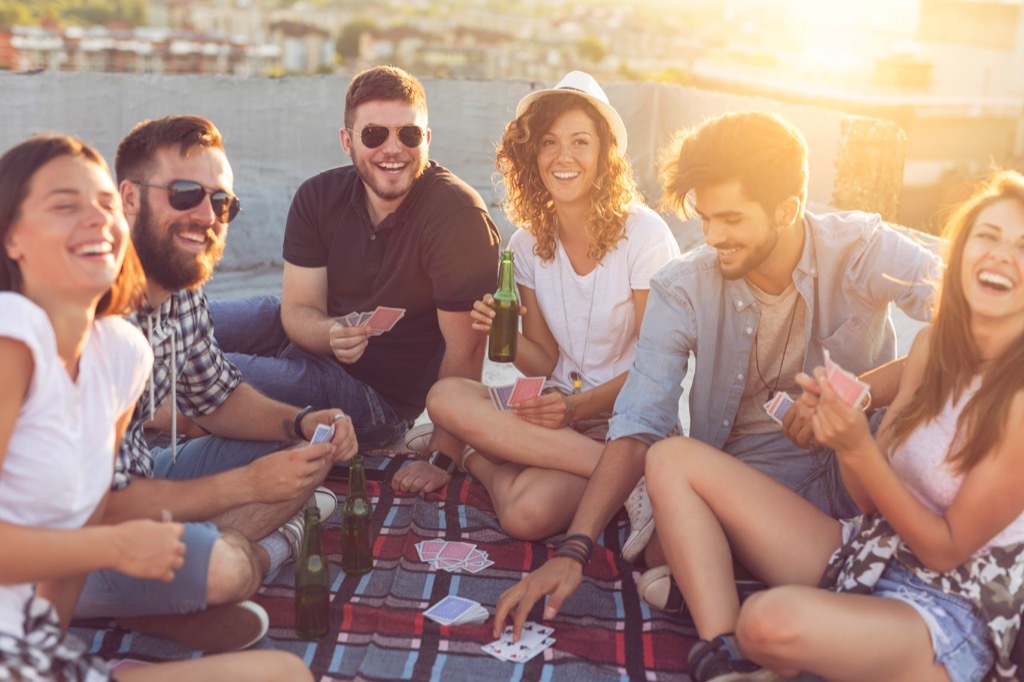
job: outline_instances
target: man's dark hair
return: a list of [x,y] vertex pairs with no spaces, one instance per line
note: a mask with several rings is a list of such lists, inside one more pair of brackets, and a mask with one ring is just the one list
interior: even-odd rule
[[426,97],[422,86],[417,79],[402,69],[392,66],[376,66],[357,74],[352,80],[346,93],[344,119],[346,128],[351,128],[355,120],[357,108],[363,103],[369,101],[397,101],[406,103],[423,112],[427,111]]
[[210,148],[223,150],[223,142],[220,132],[212,122],[200,116],[187,115],[183,116],[170,116],[144,121],[136,125],[119,144],[115,158],[115,173],[118,184],[126,179],[135,180],[145,179],[153,163],[156,152],[164,147],[177,146],[181,156],[186,156],[194,147]]
[[687,196],[695,188],[736,181],[741,183],[747,198],[760,204],[769,216],[784,199],[795,196],[804,204],[808,179],[807,143],[799,130],[776,115],[763,112],[738,112],[713,118],[696,127],[682,130],[659,156],[659,175],[664,191],[662,204],[682,215],[691,214]]

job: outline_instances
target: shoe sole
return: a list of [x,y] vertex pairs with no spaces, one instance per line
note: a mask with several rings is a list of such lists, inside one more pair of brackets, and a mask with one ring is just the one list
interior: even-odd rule
[[235,604],[216,606],[198,612],[186,614],[171,614],[117,619],[118,624],[123,628],[146,634],[163,637],[202,651],[218,653],[242,650],[252,646],[267,634],[269,627],[268,615],[262,607],[251,601],[244,601]]
[[655,529],[654,520],[652,516],[640,529],[633,529],[622,546],[621,553],[623,559],[632,564],[639,556],[649,543]]

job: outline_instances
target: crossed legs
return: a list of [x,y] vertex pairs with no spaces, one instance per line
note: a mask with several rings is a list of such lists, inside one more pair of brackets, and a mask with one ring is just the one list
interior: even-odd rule
[[[703,640],[734,631],[747,657],[786,676],[806,670],[831,680],[947,680],[943,667],[935,665],[929,630],[915,610],[903,602],[875,597],[835,594],[815,588],[831,555],[841,542],[840,524],[778,482],[718,450],[692,439],[670,438],[651,447],[646,458],[647,485],[664,553]],[[733,557],[773,588],[749,598],[740,609],[734,582]]]
[[427,397],[427,408],[433,423],[474,448],[480,456],[471,456],[465,459],[465,468],[484,485],[490,495],[502,527],[514,538],[537,541],[567,529],[581,499],[587,480],[595,468],[603,449],[602,444],[567,427],[552,429],[529,423],[509,412],[495,411],[485,386],[477,382],[456,378],[447,378],[434,385]]

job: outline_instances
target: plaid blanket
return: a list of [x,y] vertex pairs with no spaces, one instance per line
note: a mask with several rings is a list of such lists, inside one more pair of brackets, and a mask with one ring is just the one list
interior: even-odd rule
[[[551,557],[551,547],[512,539],[501,530],[485,489],[471,478],[457,479],[441,492],[423,496],[397,496],[386,482],[404,462],[404,457],[366,456],[368,485],[375,507],[374,569],[366,575],[349,577],[340,570],[340,511],[324,523],[325,548],[332,566],[332,603],[329,635],[314,643],[297,638],[294,632],[294,581],[290,563],[268,579],[255,599],[267,609],[271,624],[269,635],[259,646],[292,651],[304,659],[319,680],[442,680],[446,682],[492,680],[577,680],[589,682],[620,680],[686,680],[684,658],[696,635],[690,622],[649,608],[637,595],[635,580],[639,577],[618,555],[629,525],[623,512],[600,537],[580,588],[566,603],[552,625],[557,644],[527,663],[502,662],[482,651],[481,646],[492,640],[490,623],[444,627],[424,617],[421,612],[450,593],[478,601],[492,612],[499,594]],[[160,660],[177,659],[199,654],[174,643],[121,630],[111,623],[98,623],[96,627],[75,627],[76,634],[85,640],[91,651],[112,659]],[[432,538],[470,542],[487,552],[494,565],[477,574],[440,572],[419,559],[414,544]],[[345,467],[337,467],[327,485],[343,496],[347,476]],[[542,603],[529,616],[540,623]]]

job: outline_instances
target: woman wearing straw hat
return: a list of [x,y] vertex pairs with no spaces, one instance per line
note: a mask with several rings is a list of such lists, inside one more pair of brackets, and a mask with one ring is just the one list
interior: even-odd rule
[[[523,308],[516,367],[528,376],[548,377],[543,395],[519,403],[512,412],[496,412],[483,384],[451,377],[437,383],[427,398],[428,411],[434,423],[468,444],[456,462],[486,486],[505,531],[520,539],[536,540],[566,529],[601,453],[610,413],[632,361],[653,273],[680,251],[664,220],[643,204],[625,154],[627,139],[624,123],[592,76],[574,70],[553,88],[530,93],[517,104],[516,118],[507,125],[497,150],[497,166],[505,182],[504,210],[518,228],[508,244],[515,257],[515,275]],[[394,485],[404,491],[430,491],[448,480],[438,468],[419,465],[397,475]],[[488,296],[475,304],[473,328],[487,334],[494,314]]]

